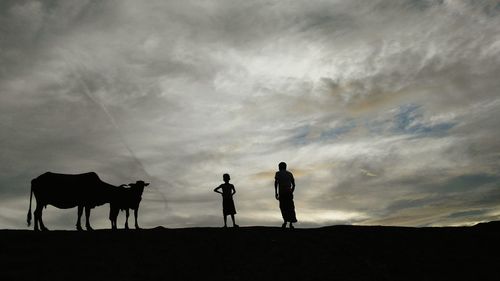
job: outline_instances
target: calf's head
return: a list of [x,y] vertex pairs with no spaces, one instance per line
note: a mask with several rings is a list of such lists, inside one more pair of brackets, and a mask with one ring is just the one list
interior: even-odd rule
[[137,183],[130,183],[129,186],[134,189],[137,189],[142,191],[144,188],[145,187],[149,185],[149,183],[147,183],[141,180],[137,181],[135,182]]

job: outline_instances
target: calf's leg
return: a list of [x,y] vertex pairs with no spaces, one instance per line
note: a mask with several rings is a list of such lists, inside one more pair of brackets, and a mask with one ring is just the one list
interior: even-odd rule
[[139,207],[138,206],[135,210],[134,208],[135,225],[136,230],[137,229],[141,229],[140,228],[138,224],[138,211]]

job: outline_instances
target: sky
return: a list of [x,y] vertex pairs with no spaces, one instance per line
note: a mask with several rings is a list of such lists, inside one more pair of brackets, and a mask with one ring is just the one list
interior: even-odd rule
[[[0,2],[0,228],[27,229],[26,216],[29,205],[30,181],[47,171],[72,174],[95,171],[103,181],[116,185],[142,180],[152,183],[144,192],[138,217],[141,227],[222,227],[222,198],[212,190],[222,183],[222,173],[229,173],[236,188],[237,224],[279,226],[282,221],[273,186],[278,163],[285,161],[296,180],[295,202],[299,227],[315,227],[337,224],[421,226],[455,226],[500,219],[500,1],[492,0],[261,1],[189,1],[75,0],[29,1],[5,0]],[[75,229],[76,209],[61,210],[48,205],[43,218],[48,229]],[[107,204],[93,210],[91,220],[94,228],[110,228]],[[122,228],[124,216],[122,212],[118,224]]]

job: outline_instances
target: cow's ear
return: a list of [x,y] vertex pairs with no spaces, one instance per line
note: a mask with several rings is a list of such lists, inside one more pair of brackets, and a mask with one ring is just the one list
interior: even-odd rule
[[151,183],[145,183],[145,186],[147,186]]

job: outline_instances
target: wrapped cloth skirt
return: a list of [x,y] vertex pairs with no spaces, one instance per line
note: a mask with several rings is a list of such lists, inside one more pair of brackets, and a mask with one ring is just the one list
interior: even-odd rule
[[294,203],[293,198],[293,194],[291,193],[281,193],[279,197],[279,204],[282,216],[284,221],[286,222],[290,222],[294,223],[297,222]]
[[232,215],[236,214],[235,206],[232,197],[228,197],[230,198],[223,198],[223,216]]

